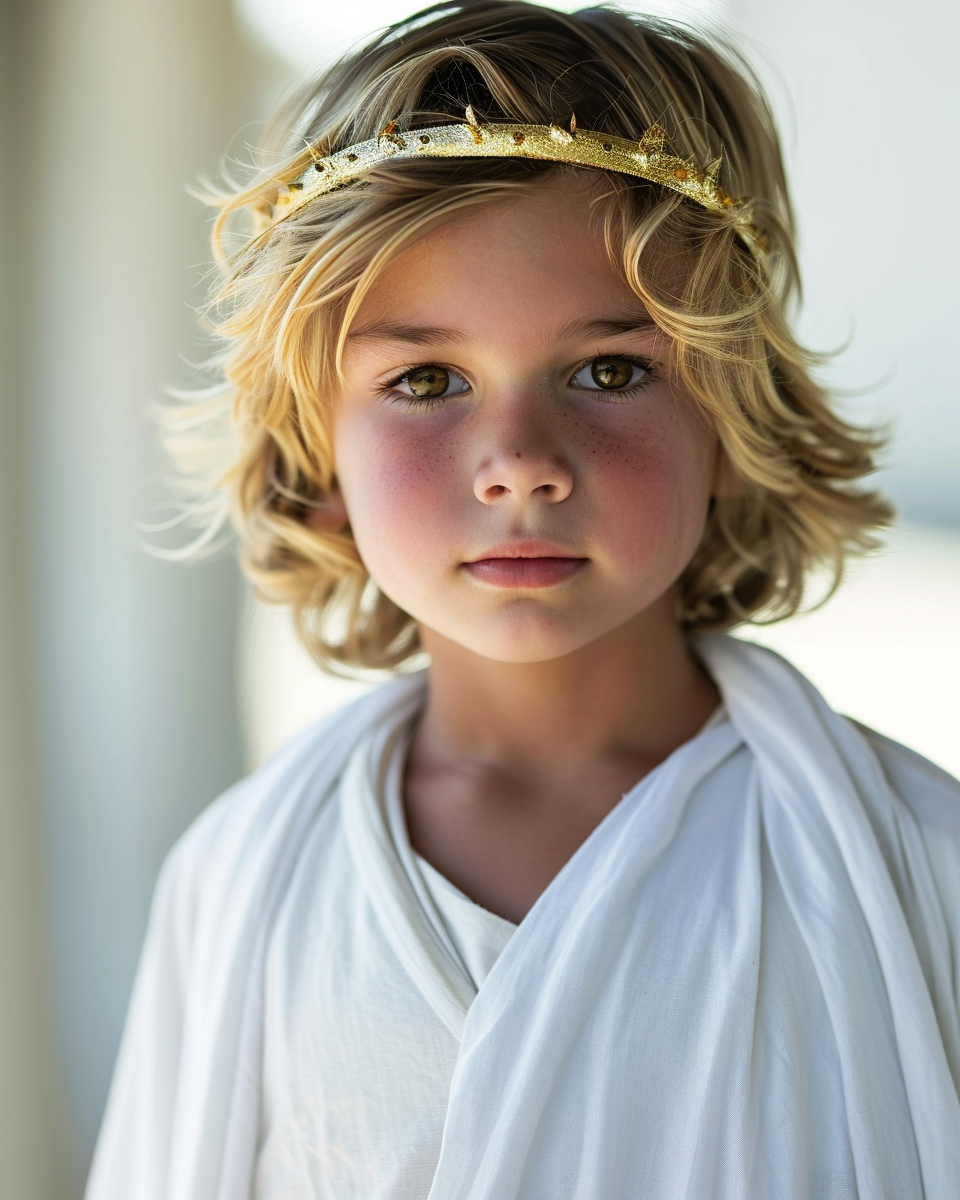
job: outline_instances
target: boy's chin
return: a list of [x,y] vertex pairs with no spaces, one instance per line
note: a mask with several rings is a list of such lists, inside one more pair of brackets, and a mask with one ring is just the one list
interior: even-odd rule
[[442,658],[450,661],[463,654],[506,664],[535,664],[561,660],[588,650],[591,645],[602,643],[621,624],[615,621],[604,623],[593,620],[575,620],[552,613],[548,619],[532,619],[528,616],[517,619],[498,619],[480,627],[458,628],[452,622],[441,632],[421,624],[421,635],[424,647],[435,661]]

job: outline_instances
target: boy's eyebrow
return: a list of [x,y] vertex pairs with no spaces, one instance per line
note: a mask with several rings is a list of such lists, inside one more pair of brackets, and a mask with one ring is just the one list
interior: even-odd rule
[[347,335],[347,341],[388,341],[403,342],[418,345],[442,343],[461,344],[469,339],[464,334],[455,330],[432,326],[422,326],[391,322],[379,322],[357,329],[352,329]]
[[644,311],[626,315],[622,317],[605,317],[586,320],[571,321],[559,331],[558,340],[593,337],[615,336],[619,334],[650,331],[658,328],[653,319]]

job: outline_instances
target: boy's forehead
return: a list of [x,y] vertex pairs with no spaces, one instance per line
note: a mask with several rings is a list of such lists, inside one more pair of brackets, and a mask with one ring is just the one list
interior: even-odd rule
[[429,232],[395,256],[374,279],[350,325],[346,340],[356,346],[377,339],[415,344],[465,342],[484,327],[501,325],[549,330],[557,337],[586,336],[602,337],[654,326],[642,303],[610,260],[598,222],[593,217],[590,193],[583,187],[542,186],[520,197],[468,209]]

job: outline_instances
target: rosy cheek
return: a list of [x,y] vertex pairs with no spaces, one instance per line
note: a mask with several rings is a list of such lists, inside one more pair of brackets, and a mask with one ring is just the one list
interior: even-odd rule
[[699,425],[670,409],[664,418],[637,423],[638,427],[615,434],[608,430],[595,431],[584,447],[587,470],[585,480],[598,510],[602,514],[603,538],[625,568],[649,566],[652,558],[672,563],[691,551],[699,539],[709,491],[710,440]]
[[436,551],[438,532],[449,525],[456,493],[454,456],[436,441],[395,427],[386,430],[374,429],[359,430],[341,439],[337,447],[338,468],[352,526],[363,557],[375,575],[391,574],[391,563],[398,559],[412,564],[430,550]]

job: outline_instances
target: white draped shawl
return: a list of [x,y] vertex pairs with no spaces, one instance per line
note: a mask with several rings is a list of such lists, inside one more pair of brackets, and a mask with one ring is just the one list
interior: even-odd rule
[[[381,762],[380,737],[394,736],[423,702],[423,677],[403,678],[369,695],[307,734],[211,807],[176,846],[162,871],[87,1200],[249,1200],[260,1117],[264,961],[270,934],[309,832],[333,804],[350,848],[366,863],[362,884],[399,962],[460,1045],[430,1200],[731,1200],[842,1197],[949,1200],[960,1198],[960,910],[960,785],[919,758],[834,714],[808,682],[775,654],[724,635],[696,642],[732,719],[683,746],[624,797],[551,883],[508,943],[478,994],[425,918],[384,823],[362,819],[360,792],[345,785],[363,747]],[[788,941],[805,949],[816,996],[796,987],[779,947]],[[808,1032],[814,1000],[831,1043],[822,1052],[838,1069],[822,1071]],[[746,766],[733,776],[722,772],[734,755]],[[709,781],[737,779],[719,798]]]

